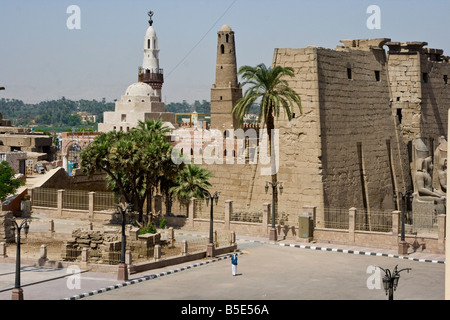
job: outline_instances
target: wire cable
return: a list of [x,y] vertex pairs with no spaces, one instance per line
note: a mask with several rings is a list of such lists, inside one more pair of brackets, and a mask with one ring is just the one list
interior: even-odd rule
[[214,23],[210,28],[202,37],[188,52],[174,68],[167,74],[166,78],[168,78],[187,58],[192,52],[203,40],[216,25],[225,15],[231,8],[237,0],[234,0],[230,5],[224,12]]

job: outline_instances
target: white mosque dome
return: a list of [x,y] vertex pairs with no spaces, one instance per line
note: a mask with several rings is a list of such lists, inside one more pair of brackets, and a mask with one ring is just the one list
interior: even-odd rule
[[151,86],[143,82],[138,82],[129,86],[126,91],[125,95],[128,96],[154,96],[155,92]]

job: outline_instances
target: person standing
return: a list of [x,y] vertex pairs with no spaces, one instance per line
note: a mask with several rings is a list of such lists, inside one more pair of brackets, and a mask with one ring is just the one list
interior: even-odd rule
[[237,269],[238,258],[236,253],[233,253],[231,258],[232,270],[232,275],[236,277]]

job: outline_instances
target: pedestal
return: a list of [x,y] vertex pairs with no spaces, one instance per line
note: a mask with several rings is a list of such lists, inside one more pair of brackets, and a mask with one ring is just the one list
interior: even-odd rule
[[408,251],[408,243],[405,241],[400,241],[398,247],[398,253],[401,255],[407,255]]
[[210,257],[214,257],[215,253],[214,255],[214,244],[212,243],[208,243],[207,248],[207,256]]
[[20,288],[14,288],[12,291],[12,300],[24,300],[23,295],[23,290]]
[[119,264],[118,276],[118,280],[121,281],[127,281],[128,279],[128,269],[126,264]]
[[271,228],[269,232],[269,240],[272,241],[277,241],[277,232],[276,228]]

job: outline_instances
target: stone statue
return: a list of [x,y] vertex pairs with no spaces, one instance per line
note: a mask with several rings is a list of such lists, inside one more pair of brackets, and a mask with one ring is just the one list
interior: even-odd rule
[[439,144],[435,151],[434,156],[434,163],[437,164],[436,169],[434,174],[435,180],[435,185],[436,189],[440,190],[441,192],[446,193],[446,181],[447,159],[447,141],[442,135],[439,139]]
[[445,203],[445,193],[432,187],[432,178],[431,174],[433,169],[432,158],[433,157],[429,156],[424,159],[423,158],[417,159],[417,170],[415,174],[415,183],[418,199],[419,200],[429,201],[430,200],[437,201]]
[[438,174],[438,178],[440,187],[440,191],[446,193],[447,175],[447,160],[448,159],[444,158],[440,160],[442,161],[441,162]]

